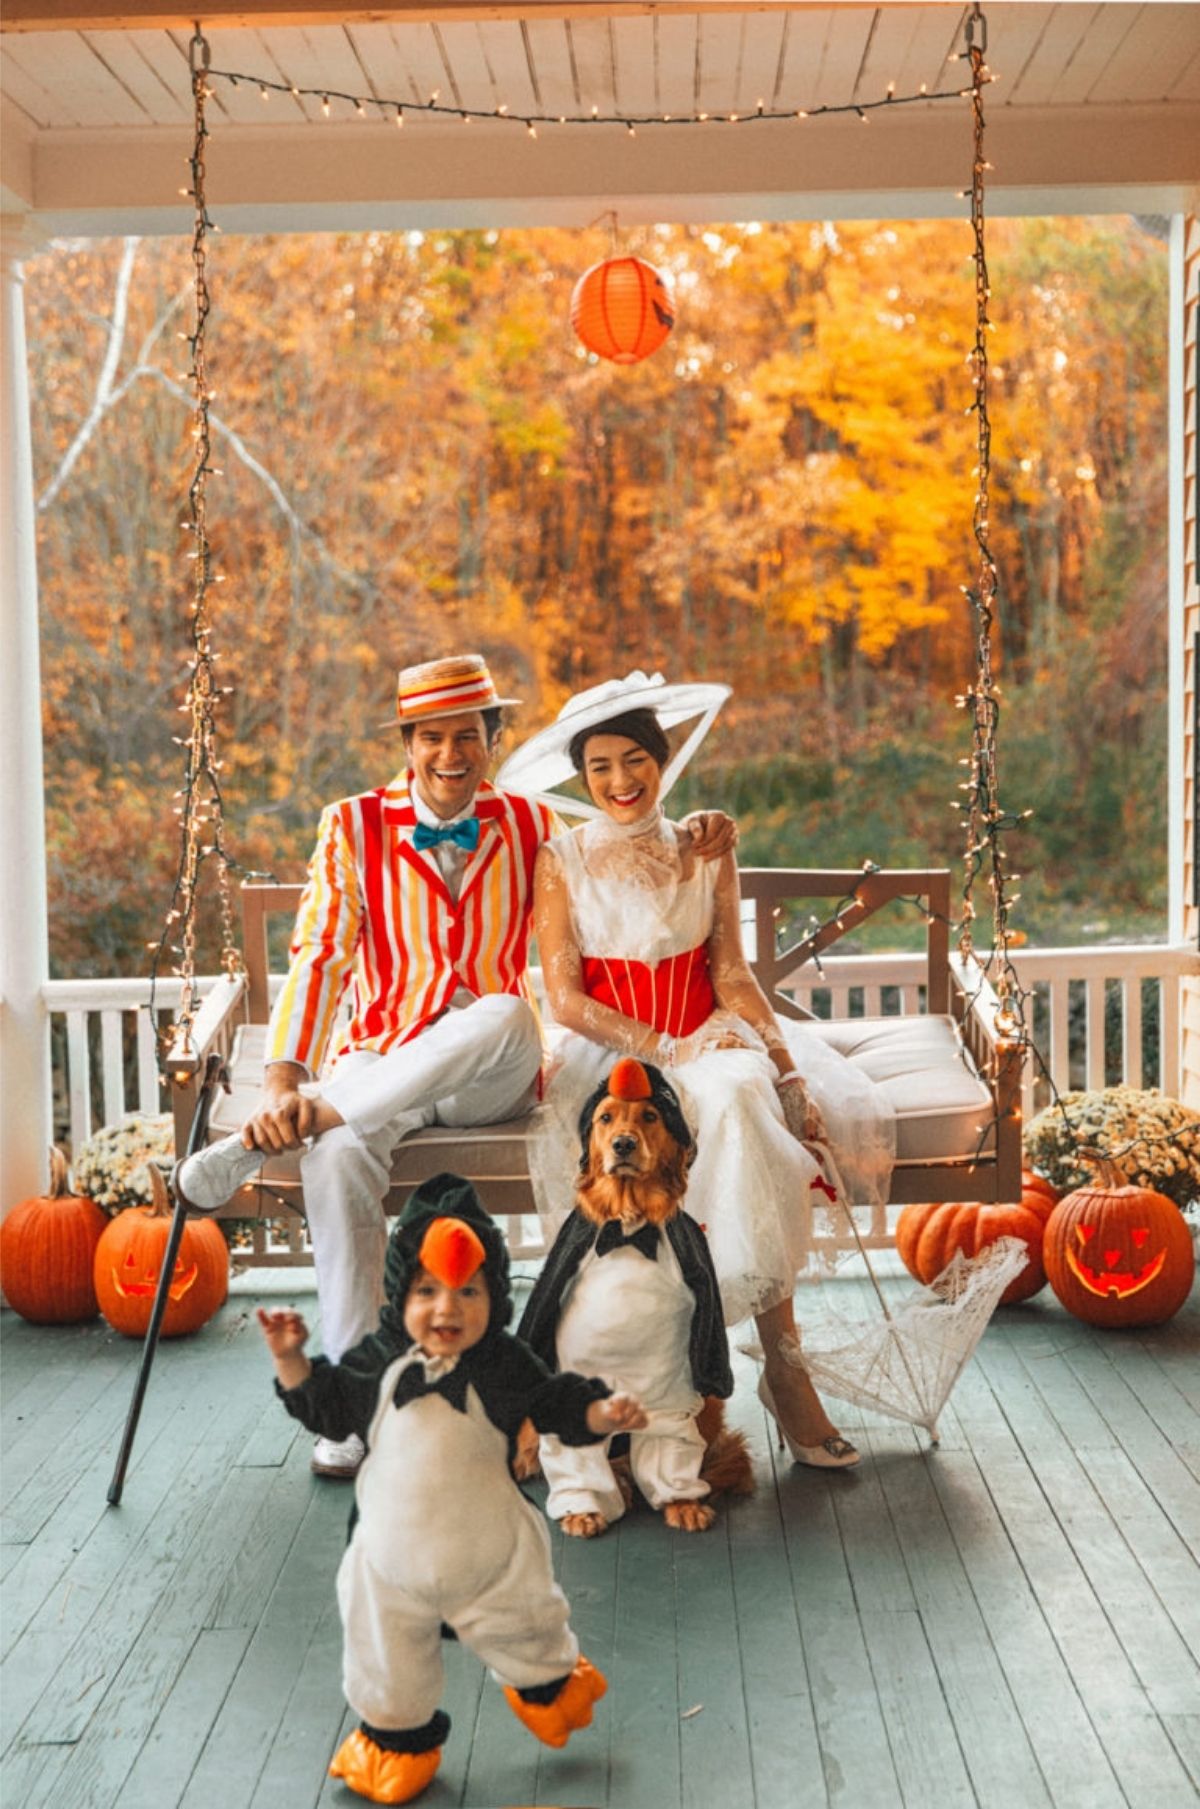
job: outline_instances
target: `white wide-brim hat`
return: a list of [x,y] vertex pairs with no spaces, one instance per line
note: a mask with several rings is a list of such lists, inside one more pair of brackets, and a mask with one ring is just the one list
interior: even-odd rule
[[694,682],[668,683],[661,674],[635,670],[623,679],[607,681],[577,694],[566,702],[553,722],[533,736],[507,758],[495,778],[499,788],[541,799],[556,808],[583,815],[599,815],[596,806],[560,796],[556,789],[577,776],[568,749],[575,736],[634,709],[650,709],[665,731],[697,718],[695,725],[670,757],[663,773],[659,797],[666,796],[707,733],[724,702],[732,694],[730,685]]

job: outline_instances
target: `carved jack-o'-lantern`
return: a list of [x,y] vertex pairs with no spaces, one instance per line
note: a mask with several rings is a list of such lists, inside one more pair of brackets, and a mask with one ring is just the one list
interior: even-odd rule
[[1190,1234],[1174,1201],[1150,1189],[1125,1183],[1116,1167],[1103,1161],[1096,1181],[1064,1197],[1047,1222],[1043,1245],[1045,1267],[1053,1290],[1069,1312],[1089,1323],[1104,1327],[1154,1325],[1169,1319],[1186,1300],[1194,1277],[1195,1261]]
[[[169,1203],[160,1173],[151,1165],[154,1204],[149,1208],[128,1208],[109,1223],[97,1247],[94,1272],[96,1292],[104,1317],[120,1334],[141,1337],[148,1329],[170,1232]],[[215,1222],[205,1220],[186,1223],[171,1281],[161,1331],[163,1337],[179,1336],[199,1329],[224,1302],[228,1291],[229,1252],[223,1235]]]

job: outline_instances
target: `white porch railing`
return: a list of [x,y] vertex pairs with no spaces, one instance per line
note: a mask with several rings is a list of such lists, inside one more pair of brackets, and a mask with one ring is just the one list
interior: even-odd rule
[[[1031,992],[1032,1030],[1056,1087],[1112,1085],[1156,1086],[1176,1096],[1180,1085],[1180,978],[1200,972],[1200,956],[1192,949],[1149,944],[1091,948],[1022,950],[1017,965],[1022,982]],[[131,1111],[156,1112],[164,1109],[148,1012],[149,986],[145,979],[51,981],[43,991],[52,1026],[56,1132],[75,1150],[95,1129]],[[904,1015],[922,1010],[920,979],[925,957],[914,953],[827,957],[796,991],[797,1000],[821,1016]],[[1043,1104],[1049,1091],[1032,1061],[1027,1067],[1024,1103],[1026,1118]],[[178,980],[158,984],[157,1010],[168,1017],[178,1003]]]

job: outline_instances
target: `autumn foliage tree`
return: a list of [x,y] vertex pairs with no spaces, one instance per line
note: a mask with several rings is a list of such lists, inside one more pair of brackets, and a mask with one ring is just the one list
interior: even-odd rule
[[[951,703],[971,669],[972,627],[959,587],[972,576],[973,423],[965,414],[972,303],[968,237],[961,222],[654,228],[630,246],[674,276],[680,324],[662,352],[634,370],[598,364],[571,337],[565,311],[574,277],[603,250],[591,235],[558,231],[219,239],[214,250],[210,361],[222,478],[209,495],[214,544],[226,579],[214,609],[225,683],[221,754],[232,846],[244,868],[299,874],[323,800],[390,776],[401,754],[387,721],[395,666],[459,645],[484,650],[534,726],[574,688],[636,665],[731,681],[736,693],[686,789],[737,810],[752,860],[955,862],[959,830],[949,811],[966,725]],[[1001,565],[1005,791],[1035,809],[1021,917],[1045,939],[1078,918],[1157,928],[1165,882],[1165,259],[1162,246],[1130,220],[993,222],[994,538]],[[167,240],[55,245],[27,266],[39,510],[53,951],[58,972],[139,972],[173,872],[178,709],[186,682],[188,407],[175,337],[189,322],[187,245]]]

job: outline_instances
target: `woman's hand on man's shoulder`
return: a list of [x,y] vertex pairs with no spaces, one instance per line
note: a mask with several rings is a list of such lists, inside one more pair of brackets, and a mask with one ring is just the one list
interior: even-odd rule
[[692,850],[700,859],[717,861],[735,850],[738,840],[738,828],[735,820],[721,810],[693,812],[683,819],[679,826]]

